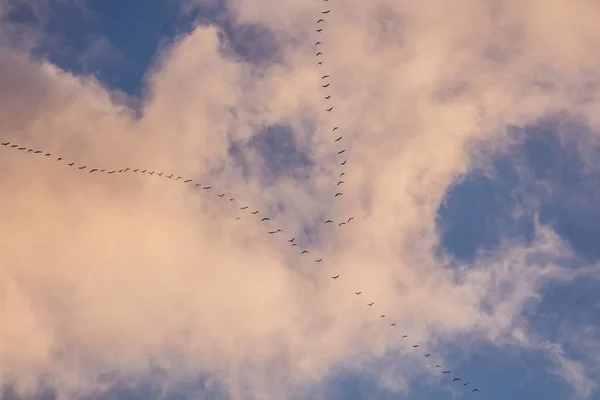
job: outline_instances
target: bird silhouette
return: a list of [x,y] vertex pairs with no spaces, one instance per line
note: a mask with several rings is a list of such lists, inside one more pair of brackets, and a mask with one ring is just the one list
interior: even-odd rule
[[330,86],[330,84],[328,83],[324,85],[321,86],[324,88],[326,88]]
[[59,161],[63,160],[63,158],[59,157],[58,156],[57,161]]
[[322,259],[318,259],[314,261],[316,262],[319,263],[317,262],[322,262],[323,259],[321,258]]
[[469,384],[469,382],[465,382],[467,383],[463,383],[463,386],[467,387]]
[[347,160],[346,160],[341,163],[340,164],[341,166],[342,164],[342,166],[346,164]]
[[291,238],[293,239],[290,239],[287,241],[291,243],[294,242],[295,238]]
[[349,223],[356,218],[353,217],[350,217],[347,222]]
[[190,179],[186,180],[185,179],[184,183],[188,183],[193,181]]
[[448,370],[446,371],[441,372],[444,374],[449,374],[452,372]]
[[5,143],[1,143],[2,145],[3,146],[7,146],[11,143],[9,142],[3,142]]
[[261,222],[267,221],[271,220],[267,217],[266,217],[262,219]]
[[327,112],[331,112],[333,109],[333,107],[328,108],[330,109],[326,109]]
[[172,174],[166,177],[169,179],[173,179],[172,178],[174,174]]
[[211,186],[206,186],[202,187],[203,190],[207,190],[211,189]]
[[429,353],[424,355],[425,357],[429,357],[432,355]]
[[17,149],[20,151],[26,150],[26,148],[25,147],[21,147]]
[[306,250],[305,250],[300,253],[302,254],[307,254],[310,252]]
[[78,169],[82,170],[86,168],[86,166],[82,166],[78,168]]
[[225,193],[221,194],[216,195],[221,198],[224,197],[225,194],[223,194]]
[[460,378],[455,378],[451,381],[456,382],[454,381],[459,381],[462,379]]
[[334,197],[337,197],[344,194],[339,192],[337,193],[336,193]]
[[245,206],[240,208],[242,210],[244,210],[249,208],[249,206]]
[[316,55],[317,56],[323,55],[323,53],[321,52],[317,52]]
[[331,78],[330,77],[330,75],[324,75],[324,77],[323,75],[321,79]]
[[43,156],[47,157],[51,156],[51,153],[47,153]]
[[341,136],[339,137],[335,140],[336,142],[340,141],[343,137]]
[[283,232],[283,230],[282,229],[278,229],[274,232],[276,233]]
[[337,276],[333,276],[332,279],[338,279],[339,277],[339,275],[335,275]]
[[34,151],[35,150],[29,149],[28,148],[27,154]]
[[325,22],[325,20],[324,19],[320,19],[316,22],[318,23]]
[[116,171],[113,170],[113,171],[108,172],[108,174],[114,174]]
[[[158,176],[162,177],[163,173],[164,172],[161,172],[157,174]],[[127,167],[125,171],[129,170],[128,169]]]
[[374,305],[374,302],[370,303],[366,304],[371,307]]
[[413,348],[417,348],[420,346],[418,345],[413,345]]
[[325,221],[325,223],[333,223],[333,221],[332,220],[329,220]]
[[324,99],[329,100],[331,97],[331,95],[327,95],[329,96],[324,97]]
[[251,212],[249,212],[253,215],[255,215],[259,213],[258,209],[257,211]]
[[317,29],[316,32],[320,32],[319,33],[323,31],[323,29]]
[[441,368],[441,365],[435,365],[435,368]]
[[408,336],[407,335],[403,335],[402,338],[405,339],[403,338],[408,338]]
[[396,323],[394,323],[390,324],[391,327],[395,327],[396,325]]
[[98,169],[92,169],[88,172],[91,173],[98,171]]
[[344,149],[340,151],[336,154],[340,155],[342,154],[347,150]]
[[318,41],[315,43],[315,46],[322,44],[322,42]]
[[381,318],[385,318],[386,317],[385,314],[383,314],[379,317]]
[[43,152],[41,151],[37,150],[39,151],[35,151],[34,154],[40,154]]
[[294,247],[295,246],[299,246],[295,243],[294,243],[290,246]]
[[337,130],[340,128],[336,126],[336,128],[335,126],[332,130],[332,132]]
[[479,392],[479,389],[473,389],[472,392]]
[[346,223],[346,222],[342,222],[337,225],[340,226],[347,224]]
[[323,62],[321,61],[316,64],[318,65],[323,65]]
[[343,171],[340,175],[340,178],[344,176],[345,176],[345,174]]
[[236,217],[236,220],[240,220],[241,218],[240,217]]
[[331,11],[329,10],[325,11],[323,11],[322,14],[327,14]]
[[275,234],[277,232],[275,231],[270,231],[267,233],[271,234]]
[[363,292],[355,292],[356,295],[359,295]]

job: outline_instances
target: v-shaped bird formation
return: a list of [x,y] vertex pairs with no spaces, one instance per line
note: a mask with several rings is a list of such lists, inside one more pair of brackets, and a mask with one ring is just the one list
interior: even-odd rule
[[[210,193],[216,191],[211,184],[201,183],[177,174],[154,170],[130,167],[111,169],[92,166],[87,163],[80,164],[73,161],[68,162],[62,157],[58,157],[50,153],[20,145],[12,142],[7,141],[0,144],[2,148],[13,150],[34,156],[40,156],[64,164],[68,167],[89,175],[100,174],[111,175],[126,174],[144,175],[148,177],[155,177],[180,183]],[[343,196],[342,188],[345,183],[345,175],[344,168],[348,159],[343,157],[347,154],[343,144],[343,137],[339,132],[341,128],[333,125],[331,131],[334,135],[334,143],[338,145],[337,153],[340,157],[339,164],[341,168],[335,190],[334,199]],[[260,210],[251,208],[250,205],[244,204],[234,196],[228,194],[223,191],[217,192],[217,197],[234,205],[239,212],[244,212],[252,216],[257,216],[262,224],[272,224],[271,218],[261,215]],[[331,114],[335,108],[332,104],[332,96],[330,92],[331,78],[330,74],[324,73],[321,77],[321,88],[325,90],[324,100],[328,103],[324,111]],[[316,34],[320,35],[314,46],[320,50],[323,43],[322,40],[324,28],[327,24],[326,18],[331,13],[330,9],[321,10],[321,16],[317,21]],[[292,247],[296,247],[301,256],[309,255],[310,251],[298,245],[294,236],[286,241]],[[479,392],[478,388],[470,389],[470,382],[463,382],[463,378],[453,376],[451,382],[459,382],[474,393]],[[318,51],[315,56],[320,60],[316,63],[320,67],[325,65],[323,59],[324,55],[322,51]],[[277,236],[285,233],[282,229],[276,228],[266,231],[271,235]],[[432,364],[432,368],[440,369],[443,375],[451,374],[450,370],[443,369],[440,364]],[[350,224],[355,218],[351,217],[346,220],[337,223],[339,227]],[[314,258],[314,263],[323,263],[324,257]],[[386,321],[390,319],[385,314],[380,314],[379,319]],[[336,274],[330,278],[336,282],[342,275]],[[396,328],[397,324],[391,320],[388,327]],[[375,307],[375,302],[365,303],[370,308]],[[333,220],[327,219],[324,224],[335,224]],[[424,353],[424,357],[428,359],[433,355],[430,353]],[[354,296],[361,296],[362,291],[354,292]],[[415,343],[412,347],[416,350],[421,347]],[[404,334],[400,339],[408,339],[408,335]],[[240,220],[241,216],[237,215],[235,219]]]

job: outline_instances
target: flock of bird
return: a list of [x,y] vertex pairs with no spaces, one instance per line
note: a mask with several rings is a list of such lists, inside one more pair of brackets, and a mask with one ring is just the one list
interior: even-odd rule
[[[108,175],[121,174],[132,174],[154,176],[182,183],[206,191],[214,191],[211,185],[203,184],[176,174],[147,169],[128,167],[116,169],[110,169],[90,166],[86,164],[78,164],[74,161],[67,162],[63,157],[57,157],[49,153],[7,141],[0,143],[2,148],[11,149],[27,154],[36,155],[55,160],[77,170],[91,174],[104,174]],[[260,210],[251,209],[249,205],[242,204],[234,197],[228,196],[225,192],[217,193],[217,197],[234,204],[238,210],[254,215],[260,214]],[[325,18],[332,11],[328,9],[321,11],[321,16],[317,21],[317,34],[321,35],[327,22]],[[310,254],[309,250],[301,248],[296,241],[295,236],[287,240],[291,247],[297,247],[301,255]],[[325,89],[330,87],[330,75],[326,74],[321,77],[322,83],[321,87]],[[460,382],[464,387],[469,388],[471,382],[465,381],[460,377],[453,377],[452,382]],[[440,364],[435,364],[433,368],[440,369],[442,374],[446,375],[451,374],[450,370],[443,369]],[[268,230],[269,235],[276,235],[285,232],[281,229]],[[341,227],[353,221],[355,217],[351,217],[337,224]],[[271,221],[270,217],[260,215],[260,223],[267,223]],[[345,183],[341,178],[346,175],[343,171],[339,174],[338,187]],[[314,259],[315,264],[323,262],[323,257]],[[341,156],[345,153],[346,149],[340,149],[337,154]],[[320,39],[314,45],[318,48],[323,44]],[[334,220],[328,219],[323,224],[334,224]],[[333,142],[339,143],[344,136],[339,136]],[[325,100],[330,101],[331,93],[326,93]],[[324,110],[331,113],[334,106],[330,106]],[[433,355],[426,352],[423,356],[429,359]],[[339,274],[330,277],[334,280],[341,278]],[[337,191],[334,197],[342,196],[343,192]],[[388,325],[392,328],[397,326],[396,322],[392,322]],[[331,132],[336,132],[341,128],[334,126]],[[365,305],[373,308],[375,303],[371,302]],[[345,166],[347,159],[340,163],[341,168]],[[388,318],[382,313],[379,318],[383,320]],[[479,392],[479,388],[472,388],[471,392]],[[319,51],[315,56],[322,57],[323,53]],[[316,65],[323,66],[324,62],[320,60]],[[420,344],[413,344],[413,348],[418,349]],[[360,296],[362,292],[354,292],[355,296]],[[401,339],[408,339],[408,335],[403,335]],[[237,214],[236,221],[242,218]]]

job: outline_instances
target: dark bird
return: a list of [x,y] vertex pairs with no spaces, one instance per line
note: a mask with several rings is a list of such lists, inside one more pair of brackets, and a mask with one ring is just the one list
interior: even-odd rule
[[18,148],[19,151],[25,150],[27,148],[23,147]]
[[333,109],[333,107],[328,108],[330,109],[326,109],[327,112],[331,112]]
[[109,172],[107,173],[109,174],[113,174],[117,171],[114,170]]
[[16,144],[10,146],[11,148],[15,148],[19,146]]
[[82,170],[86,168],[86,166],[82,166],[82,167],[77,168],[81,170]]
[[417,348],[420,346],[418,345],[413,345],[413,348]]
[[346,160],[341,163],[340,162],[340,166],[341,164],[342,166],[346,164],[347,161]]
[[[153,171],[148,174],[150,175],[154,175],[155,173],[155,171]],[[189,181],[191,181],[190,179]]]
[[316,56],[317,56],[324,54],[322,52],[318,52],[317,54],[316,52]]
[[331,78],[330,77],[330,75],[324,75],[324,77],[323,75],[321,79]]
[[266,217],[262,219],[261,222],[267,221],[271,220],[267,217]]
[[429,353],[424,355],[426,356],[424,357],[429,357],[432,355]]
[[325,11],[323,11],[322,14],[327,14],[331,11],[329,10]]
[[322,257],[321,259],[319,259],[316,260],[314,261],[318,263],[322,261]]
[[323,98],[329,100],[331,97],[331,95],[329,95]]
[[3,146],[7,146],[11,143],[9,142],[3,142],[5,143],[1,143],[2,145]]
[[336,154],[340,155],[344,153],[345,151],[345,149],[344,149],[340,151]]
[[172,179],[173,175],[172,173],[170,176],[167,176],[168,179]]
[[325,20],[324,19],[320,19],[316,22],[318,23],[325,22]]
[[385,318],[385,314],[383,314],[379,317],[381,318]]
[[203,190],[207,190],[211,189],[211,186],[206,186],[202,187]]
[[323,88],[326,88],[330,86],[330,85],[328,82],[326,85],[322,85]]
[[402,338],[408,338],[408,336],[407,335],[403,335]]
[[395,327],[396,325],[396,323],[392,323],[391,325],[390,323],[390,326]]
[[435,365],[435,368],[441,368],[441,366],[439,365]]
[[319,33],[323,31],[323,29],[317,29],[316,32],[320,32]]
[[88,172],[91,173],[98,171],[98,169],[92,169]]
[[454,377],[453,382],[458,381],[462,380],[460,379],[462,378],[455,378]]
[[333,223],[333,221],[332,220],[329,220],[325,221],[325,223]]
[[230,203],[231,202],[235,200],[235,198],[229,198]]
[[34,154],[40,154],[43,152],[41,151],[35,151]]
[[287,241],[291,243],[294,242],[295,238],[291,238],[293,239],[291,239]]
[[299,246],[295,243],[294,243],[290,246],[294,247],[295,246]]
[[236,220],[240,220],[240,217],[236,217]]
[[183,177],[179,176],[175,179],[178,180],[183,179]]
[[275,234],[277,232],[275,231],[270,231],[267,233],[271,234]]
[[448,370],[449,371],[445,371],[441,372],[444,374],[448,374],[452,372]]
[[341,226],[346,224],[346,222],[341,222],[341,224],[340,222],[338,226]]
[[202,184],[199,183],[195,184],[195,187],[197,187],[201,185]]
[[363,292],[355,292],[356,295],[359,295]]
[[479,389],[473,389],[472,392],[479,392]]
[[348,219],[348,223],[349,223],[356,218],[352,217],[351,217]]
[[136,173],[140,170],[138,169],[133,170],[134,173]]
[[336,126],[336,128],[335,126],[332,130],[332,132],[337,130],[340,128]]
[[145,173],[146,173],[147,170],[146,169],[140,172],[144,174]]
[[51,153],[47,153],[46,152],[45,157],[47,157],[51,156]]
[[[163,173],[164,172],[161,172],[157,174],[158,176],[162,177]],[[126,171],[129,169],[127,168],[125,171]]]
[[466,387],[469,385],[469,382],[467,382],[462,384]]
[[[124,171],[127,172],[131,169],[127,167]],[[159,175],[163,175],[161,174],[163,173],[159,174]]]
[[335,140],[336,142],[340,141],[343,137],[341,136],[339,137]]
[[221,198],[224,197],[225,194],[223,194],[225,193],[221,194],[216,195]]
[[240,208],[242,210],[244,210],[249,208],[249,206],[245,206]]
[[316,64],[318,65],[323,65],[323,62],[321,61]]
[[284,231],[281,229],[277,229],[275,232],[275,233],[282,232]]
[[315,44],[315,46],[322,44],[320,41],[317,41]]
[[306,250],[305,250],[300,253],[302,254],[306,254],[310,253]]
[[254,215],[258,214],[259,211],[257,210],[258,211],[250,212],[250,213]]
[[100,172],[104,172],[107,170],[105,169],[101,169]]
[[337,276],[333,276],[332,279],[338,279],[339,277],[339,275],[335,275]]
[[371,307],[374,305],[374,302],[370,303],[366,304]]
[[120,170],[116,171],[120,173],[121,173],[125,170],[122,169]]
[[35,150],[29,149],[28,148],[27,154],[34,151]]
[[336,193],[337,194],[333,197],[337,197],[344,194],[341,193],[340,192]]
[[56,161],[60,161],[64,159],[60,157],[56,159],[58,160]]
[[185,180],[184,183],[188,183],[192,181],[191,179],[187,179],[189,180]]

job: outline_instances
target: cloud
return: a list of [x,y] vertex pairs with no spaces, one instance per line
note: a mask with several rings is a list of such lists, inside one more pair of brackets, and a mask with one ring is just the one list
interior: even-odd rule
[[[312,246],[310,257],[298,258],[283,239],[276,241],[252,218],[235,221],[238,210],[214,196],[163,180],[131,176],[90,176],[43,158],[6,151],[0,159],[1,200],[0,305],[6,316],[0,323],[0,373],[19,382],[19,390],[34,390],[39,376],[49,372],[64,393],[82,393],[101,387],[96,375],[113,370],[135,375],[155,364],[167,369],[172,379],[206,374],[216,376],[233,398],[285,398],[289,387],[303,388],[332,374],[336,368],[356,370],[391,353],[404,355],[392,369],[381,367],[381,385],[407,391],[409,383],[391,384],[402,372],[407,382],[428,370],[420,356],[408,351],[395,332],[383,329],[362,300],[370,299],[413,338],[443,358],[446,343],[465,346],[464,337],[481,337],[495,344],[537,345],[524,313],[551,282],[563,282],[573,277],[554,261],[568,251],[548,227],[538,226],[532,243],[513,243],[462,268],[452,268],[451,256],[435,254],[440,240],[435,223],[437,210],[452,182],[470,167],[482,141],[497,150],[511,141],[504,129],[507,124],[522,124],[561,109],[586,117],[591,127],[598,127],[596,93],[591,85],[600,41],[592,16],[598,11],[594,3],[558,1],[552,4],[504,2],[352,2],[333,8],[324,37],[336,114],[348,151],[347,182],[341,202],[331,198],[339,171],[331,142],[331,119],[324,113],[319,71],[314,64],[312,25],[320,9],[301,1],[279,2],[229,2],[230,12],[242,23],[260,24],[286,39],[281,62],[262,70],[223,53],[216,27],[199,27],[163,52],[148,76],[142,116],[115,102],[111,92],[91,77],[74,76],[12,49],[0,52],[1,138],[45,150],[89,166],[147,168],[180,174],[214,186],[270,216],[287,233]],[[291,127],[296,145],[312,156],[316,166],[312,184],[290,175],[267,188],[258,180],[243,180],[243,169],[229,157],[231,140],[249,144],[261,128],[277,124]],[[354,229],[332,229],[322,223],[325,216],[339,220],[355,216]],[[566,380],[590,385],[572,378],[578,367],[556,358]],[[312,261],[317,255],[327,260],[317,267]],[[328,276],[341,274],[335,283]]]

